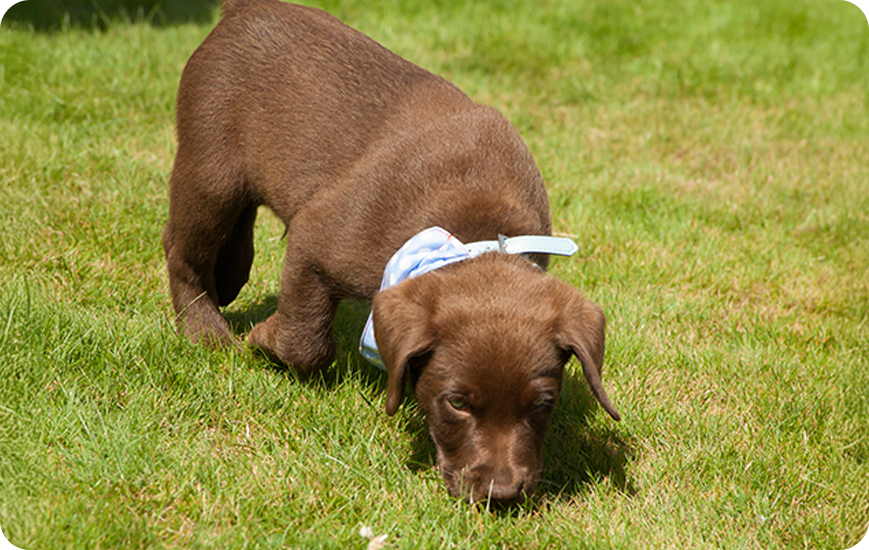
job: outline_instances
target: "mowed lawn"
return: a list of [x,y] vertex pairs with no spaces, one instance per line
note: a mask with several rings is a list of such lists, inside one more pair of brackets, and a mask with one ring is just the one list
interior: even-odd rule
[[[384,413],[385,375],[362,360],[355,348],[368,305],[348,302],[339,310],[337,363],[321,375],[303,379],[249,352],[208,351],[176,335],[160,240],[168,209],[168,177],[175,153],[174,98],[183,65],[217,21],[219,8],[208,2],[26,0],[9,10],[0,29],[0,526],[11,543],[28,550],[71,548],[367,548],[361,527],[386,536],[385,548],[607,548],[844,549],[858,543],[869,525],[869,26],[858,8],[843,0],[589,0],[393,1],[327,0],[317,4],[406,58],[451,80],[476,100],[505,112],[526,139],[548,184],[555,231],[574,237],[581,251],[571,259],[553,259],[551,271],[602,305],[609,319],[604,384],[624,419],[616,424],[593,401],[574,361],[547,439],[540,494],[514,511],[495,512],[452,499],[441,480],[421,413],[410,396],[392,419]],[[281,223],[263,209],[258,224],[253,279],[225,313],[241,335],[274,309],[285,240]]]

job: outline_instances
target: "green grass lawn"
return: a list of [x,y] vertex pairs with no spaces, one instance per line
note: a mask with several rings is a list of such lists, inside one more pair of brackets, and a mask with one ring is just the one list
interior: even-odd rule
[[[319,5],[405,57],[453,81],[476,100],[497,107],[513,121],[533,151],[549,187],[555,231],[574,236],[581,250],[574,258],[554,260],[551,272],[601,303],[609,318],[604,384],[625,419],[615,424],[593,402],[574,363],[548,435],[540,494],[518,510],[496,514],[452,499],[439,476],[420,412],[410,399],[393,419],[384,414],[385,376],[362,360],[354,348],[367,312],[365,304],[345,303],[338,318],[339,360],[324,375],[303,379],[249,353],[217,352],[190,345],[175,333],[160,238],[168,207],[167,181],[174,155],[174,97],[182,67],[217,20],[219,9],[209,2],[27,0],[10,9],[0,30],[0,525],[11,543],[28,550],[67,548],[366,548],[360,526],[388,535],[386,548],[776,548],[845,549],[860,540],[869,522],[869,25],[858,8],[841,0],[492,0],[483,2],[323,0]],[[283,245],[281,223],[265,214],[259,220],[252,280],[226,314],[242,332],[264,317],[275,304]]]

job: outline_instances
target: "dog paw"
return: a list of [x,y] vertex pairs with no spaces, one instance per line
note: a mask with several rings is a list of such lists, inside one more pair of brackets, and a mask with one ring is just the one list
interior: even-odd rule
[[266,322],[256,324],[247,337],[247,341],[249,345],[253,350],[266,356],[273,362],[282,363],[275,350],[275,342],[274,331],[270,329]]
[[333,362],[335,354],[335,346],[334,339],[328,334],[322,338],[317,334],[304,331],[304,327],[292,326],[287,326],[285,320],[276,315],[256,325],[249,334],[247,340],[250,347],[258,353],[263,354],[273,362],[305,372],[313,372],[323,369]]

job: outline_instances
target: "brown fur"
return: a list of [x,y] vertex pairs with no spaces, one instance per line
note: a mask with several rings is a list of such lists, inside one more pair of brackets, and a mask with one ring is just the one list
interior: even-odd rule
[[[373,298],[375,333],[389,373],[387,413],[394,414],[402,398],[407,373],[415,381],[416,395],[428,418],[444,476],[453,494],[511,503],[533,492],[540,467],[541,445],[560,386],[563,367],[572,353],[579,357],[594,394],[612,416],[618,418],[599,381],[604,349],[604,316],[596,305],[522,259],[493,253],[415,278],[377,295],[383,268],[392,254],[413,234],[437,224],[467,243],[499,236],[551,233],[545,187],[530,153],[511,124],[494,109],[477,104],[448,82],[404,60],[320,10],[268,0],[237,0],[225,3],[223,19],[190,58],[180,81],[177,110],[178,151],[170,182],[170,213],[163,240],[174,307],[182,330],[191,340],[220,345],[237,343],[219,308],[232,302],[246,282],[253,257],[253,227],[259,205],[270,207],[286,224],[288,242],[276,314],[253,328],[247,340],[280,362],[307,371],[319,370],[334,361],[333,317],[342,297]],[[448,410],[450,396],[461,394],[468,404],[464,411]]]

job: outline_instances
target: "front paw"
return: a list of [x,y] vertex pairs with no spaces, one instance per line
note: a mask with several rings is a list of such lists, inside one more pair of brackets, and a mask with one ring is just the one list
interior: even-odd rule
[[264,355],[271,361],[277,363],[283,363],[277,354],[275,337],[273,328],[270,327],[269,319],[254,326],[247,338],[249,346],[255,351]]

